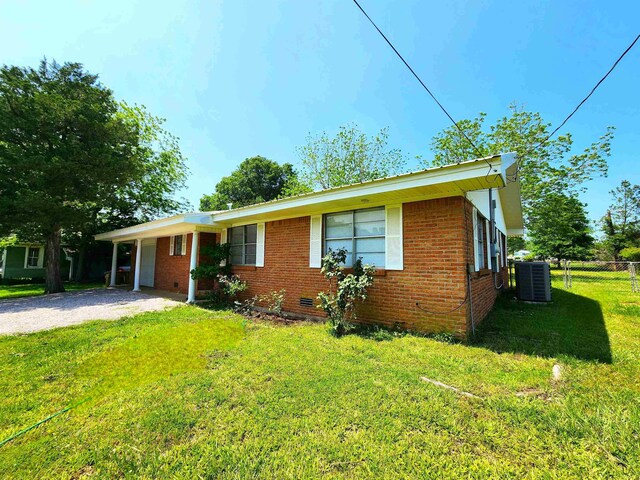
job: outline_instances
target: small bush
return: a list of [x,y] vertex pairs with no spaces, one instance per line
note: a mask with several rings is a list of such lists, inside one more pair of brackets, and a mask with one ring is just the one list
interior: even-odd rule
[[267,308],[272,312],[278,315],[282,314],[284,303],[285,301],[286,289],[282,289],[278,291],[272,291],[268,294],[262,295],[261,294],[258,300],[267,304]]
[[225,294],[227,298],[231,299],[235,297],[239,294],[247,290],[248,286],[247,282],[241,279],[235,275],[218,275],[217,280],[223,293]]
[[344,248],[337,251],[329,250],[328,254],[323,258],[321,272],[329,283],[329,291],[319,293],[317,298],[321,301],[319,307],[326,312],[328,319],[331,333],[338,337],[348,333],[354,329],[353,322],[357,317],[356,312],[357,302],[365,301],[367,297],[367,290],[373,283],[373,275],[375,268],[370,265],[363,265],[360,257],[354,264],[353,273],[346,274],[344,267],[347,252]]
[[620,251],[620,255],[624,260],[629,261],[636,262],[640,261],[640,247],[628,247]]

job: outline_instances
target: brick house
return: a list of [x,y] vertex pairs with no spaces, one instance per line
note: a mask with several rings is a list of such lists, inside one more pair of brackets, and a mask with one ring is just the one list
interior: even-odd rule
[[485,158],[307,194],[225,211],[188,213],[98,235],[95,239],[113,241],[115,250],[120,242],[135,243],[134,291],[146,286],[185,294],[190,302],[195,300],[197,292],[211,287],[190,278],[189,272],[202,261],[201,246],[207,243],[230,243],[233,272],[248,282],[247,297],[286,288],[285,312],[318,317],[323,313],[315,307],[317,293],[327,287],[320,271],[321,258],[328,249],[347,248],[347,266],[357,257],[377,268],[369,298],[359,309],[359,320],[427,332],[448,331],[464,338],[484,319],[507,280],[506,235],[522,235],[523,225],[519,184],[514,154],[504,154]]

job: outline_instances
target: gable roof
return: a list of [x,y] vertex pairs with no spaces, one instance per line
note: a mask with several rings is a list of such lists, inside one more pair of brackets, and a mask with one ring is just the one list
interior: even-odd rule
[[218,231],[236,225],[313,215],[327,212],[379,206],[387,204],[398,204],[414,201],[463,195],[467,192],[492,188],[498,189],[509,233],[521,233],[523,226],[519,184],[516,173],[517,169],[515,154],[502,154],[418,171],[314,192],[223,211],[186,213],[114,231],[96,235],[97,240],[125,241],[140,238],[172,235],[194,231]]

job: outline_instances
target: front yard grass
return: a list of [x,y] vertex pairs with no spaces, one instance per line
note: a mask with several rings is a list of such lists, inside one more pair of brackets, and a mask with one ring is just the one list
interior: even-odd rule
[[[637,478],[640,474],[640,297],[604,284],[575,284],[572,292],[555,288],[553,305],[525,305],[503,298],[471,344],[449,344],[410,335],[379,342],[353,335],[338,339],[329,336],[325,325],[303,323],[291,326],[248,322],[231,312],[214,312],[187,306],[164,312],[152,312],[113,322],[99,322],[22,336],[0,337],[0,440],[73,403],[90,398],[86,403],[13,440],[0,449],[0,477],[13,478],[145,477],[212,478],[372,478]],[[419,380],[424,375],[482,397],[479,401]],[[555,363],[562,365],[563,379],[553,382],[550,373]]]
[[[6,299],[44,295],[44,284],[40,283],[40,284],[7,285],[0,284],[0,300]],[[105,284],[96,282],[90,283],[85,283],[65,282],[64,286],[66,291],[74,291],[95,288],[99,288]]]

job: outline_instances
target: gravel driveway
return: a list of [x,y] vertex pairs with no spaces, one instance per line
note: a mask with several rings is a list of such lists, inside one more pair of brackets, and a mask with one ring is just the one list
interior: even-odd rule
[[87,290],[7,300],[0,300],[0,335],[26,333],[83,323],[92,320],[114,320],[141,312],[161,310],[184,304],[173,300],[140,293],[111,289],[91,289]]

